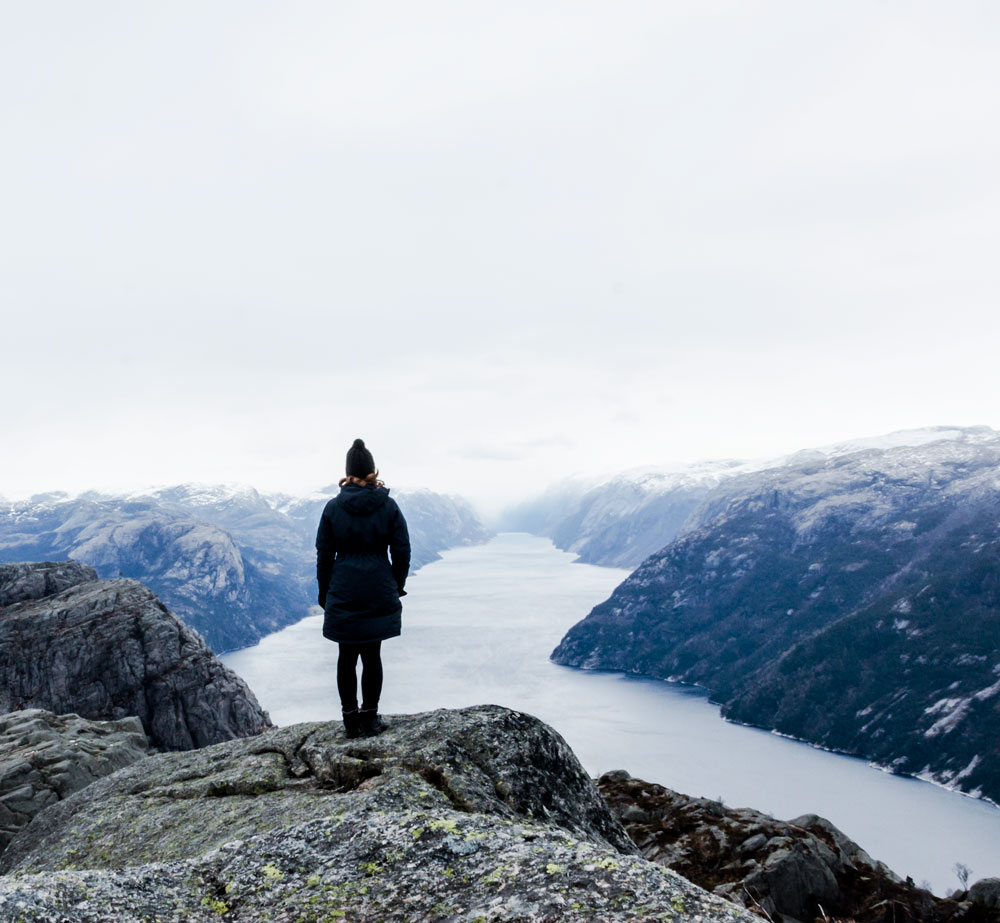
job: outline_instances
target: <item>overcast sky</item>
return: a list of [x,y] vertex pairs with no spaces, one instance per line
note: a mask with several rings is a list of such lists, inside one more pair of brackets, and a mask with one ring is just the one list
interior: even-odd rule
[[1000,3],[983,2],[711,2],[469,2],[18,2],[3,0],[0,36],[0,282],[3,418],[0,434],[0,495],[197,480],[243,481],[264,488],[310,489],[337,479],[352,438],[365,437],[388,484],[460,492],[489,509],[569,473],[720,456],[754,457],[912,426],[1000,423]]

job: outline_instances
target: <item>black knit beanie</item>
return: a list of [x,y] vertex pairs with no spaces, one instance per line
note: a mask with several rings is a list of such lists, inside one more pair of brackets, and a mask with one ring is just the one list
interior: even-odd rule
[[346,456],[346,475],[364,479],[367,475],[376,471],[374,460],[372,455],[365,445],[362,439],[358,438],[353,443]]

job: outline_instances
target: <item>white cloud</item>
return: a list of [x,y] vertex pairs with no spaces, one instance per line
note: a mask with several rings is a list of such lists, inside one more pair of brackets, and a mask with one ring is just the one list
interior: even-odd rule
[[998,14],[985,4],[635,3],[427,4],[79,4],[18,7],[0,40],[0,110],[10,141],[0,152],[6,214],[0,226],[0,300],[3,304],[4,493],[95,484],[225,478],[274,486],[328,483],[354,435],[369,439],[387,476],[498,502],[531,481],[575,470],[706,456],[769,454],[912,425],[999,422],[995,409],[1000,182],[993,167],[1000,147]]

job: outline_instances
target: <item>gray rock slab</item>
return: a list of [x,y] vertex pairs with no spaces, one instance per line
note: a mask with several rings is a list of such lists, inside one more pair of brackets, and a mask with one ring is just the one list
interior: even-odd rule
[[1000,908],[1000,878],[986,878],[978,881],[969,888],[968,896],[968,900],[979,903],[984,903],[987,907],[996,908]]
[[31,709],[0,716],[0,853],[5,849],[13,837],[43,809],[105,776],[148,756],[148,745],[140,720],[134,717],[108,722],[90,721],[74,714],[57,715],[38,709]]
[[88,565],[73,561],[60,562],[25,562],[0,564],[0,607],[27,600],[34,600],[54,595],[72,586],[96,580],[98,576],[96,571]]
[[568,746],[554,731],[532,717],[492,705],[393,718],[389,731],[374,739],[346,740],[339,722],[297,725],[191,752],[159,754],[98,782],[43,812],[15,841],[2,859],[7,876],[0,880],[0,918],[16,909],[28,918],[88,921],[176,919],[402,921],[710,921],[751,923],[747,912],[692,885],[674,872],[639,857]]

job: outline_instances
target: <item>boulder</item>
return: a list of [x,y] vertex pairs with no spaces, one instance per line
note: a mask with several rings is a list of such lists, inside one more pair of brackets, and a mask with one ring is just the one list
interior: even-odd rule
[[138,716],[153,747],[167,749],[187,749],[260,732],[271,722],[245,683],[217,659],[200,638],[171,613],[147,587],[132,579],[81,582],[53,595],[21,601],[0,609],[0,713],[37,707],[57,713],[74,713],[91,720],[110,720]]
[[745,878],[742,885],[753,895],[757,895],[760,906],[770,914],[778,913],[800,920],[811,920],[816,914],[817,905],[831,908],[839,903],[840,887],[833,869],[836,865],[836,856],[821,843],[805,839],[791,847],[777,849],[764,858],[762,867]]
[[189,752],[159,754],[104,779],[43,811],[14,841],[2,858],[0,913],[92,923],[124,919],[249,920],[442,921],[685,921],[753,923],[746,911],[701,890],[669,870],[640,857],[564,740],[537,719],[495,705],[390,718],[390,729],[375,739],[346,740],[340,723],[301,724]]
[[993,878],[980,879],[970,887],[968,893],[968,900],[983,904],[987,907],[1000,909],[1000,878]]
[[147,756],[148,744],[140,721],[135,717],[105,722],[87,720],[73,714],[59,716],[40,709],[29,709],[0,716],[0,853],[6,848],[13,836],[29,823],[42,809],[70,795],[95,781]]

